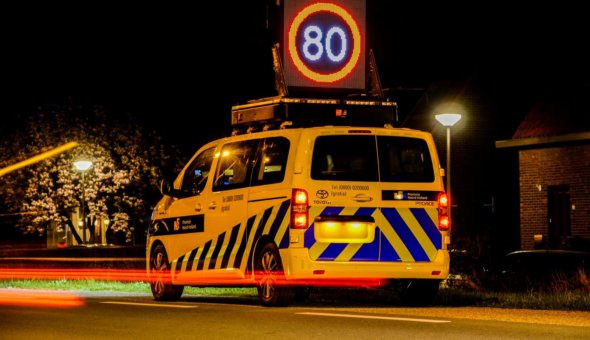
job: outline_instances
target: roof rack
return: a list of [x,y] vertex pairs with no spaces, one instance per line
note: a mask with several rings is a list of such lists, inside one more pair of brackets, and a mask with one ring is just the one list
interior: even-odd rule
[[233,130],[232,135],[256,131],[292,127],[303,127],[329,125],[364,126],[393,126],[397,119],[397,103],[391,101],[356,99],[314,98],[294,98],[278,96],[248,101],[246,104],[232,106],[231,123]]

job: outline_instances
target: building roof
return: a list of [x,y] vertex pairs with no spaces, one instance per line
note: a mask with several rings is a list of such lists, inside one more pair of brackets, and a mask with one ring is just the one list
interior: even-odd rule
[[589,109],[585,108],[573,101],[569,100],[550,99],[538,101],[532,108],[518,127],[512,138],[515,139],[537,137],[551,136],[575,133],[590,131]]
[[518,127],[510,140],[496,141],[496,148],[531,146],[557,143],[586,141],[590,140],[590,103],[584,102],[585,97],[580,92],[576,95],[570,93],[566,95],[554,95],[540,100],[535,103]]

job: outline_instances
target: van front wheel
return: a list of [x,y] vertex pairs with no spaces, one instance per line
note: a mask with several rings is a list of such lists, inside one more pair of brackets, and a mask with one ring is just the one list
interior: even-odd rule
[[261,304],[268,307],[285,306],[291,302],[294,296],[293,290],[286,284],[281,260],[278,248],[274,243],[267,243],[258,254],[255,264],[255,276],[258,294]]
[[184,290],[184,286],[172,285],[171,282],[171,274],[170,265],[166,251],[163,245],[159,244],[153,250],[150,257],[150,284],[153,297],[157,301],[174,301],[180,298]]

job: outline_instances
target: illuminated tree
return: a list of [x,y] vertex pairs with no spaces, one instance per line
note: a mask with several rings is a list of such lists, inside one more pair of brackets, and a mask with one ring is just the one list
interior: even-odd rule
[[[178,157],[179,151],[173,147],[166,149],[160,137],[154,132],[147,132],[128,115],[119,115],[115,118],[100,106],[88,108],[70,101],[68,105],[47,105],[39,108],[36,114],[31,115],[19,132],[12,137],[2,141],[2,149],[7,150],[0,166],[5,166],[71,141],[76,141],[80,145],[70,150],[40,162],[15,171],[2,177],[6,185],[0,186],[0,194],[4,196],[3,208],[22,213],[19,226],[23,233],[43,235],[50,221],[55,221],[58,226],[68,225],[72,213],[81,203],[80,198],[84,189],[88,227],[93,228],[95,218],[109,219],[109,227],[113,233],[123,234],[125,242],[129,243],[145,230],[151,210],[159,197],[158,183],[162,176],[161,169],[178,170],[183,160]],[[92,160],[93,166],[87,172],[82,186],[82,174],[74,169],[73,162],[82,157]],[[92,232],[90,242],[94,241]]]

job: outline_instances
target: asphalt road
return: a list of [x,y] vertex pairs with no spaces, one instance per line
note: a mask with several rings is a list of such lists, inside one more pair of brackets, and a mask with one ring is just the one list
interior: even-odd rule
[[[206,297],[189,295],[174,303],[155,302],[148,294],[113,294],[106,292],[69,292],[55,295],[47,294],[17,299],[26,303],[18,305],[7,303],[11,294],[29,292],[20,290],[2,289],[0,293],[4,302],[0,304],[0,339],[130,339],[252,339],[269,338],[292,339],[399,339],[403,338],[438,339],[590,339],[590,312],[539,311],[465,307],[455,308],[416,308],[358,307],[334,306],[330,301],[319,303],[301,303],[287,308],[267,308],[260,306],[255,297]],[[51,300],[62,301],[62,307],[51,306]]]

